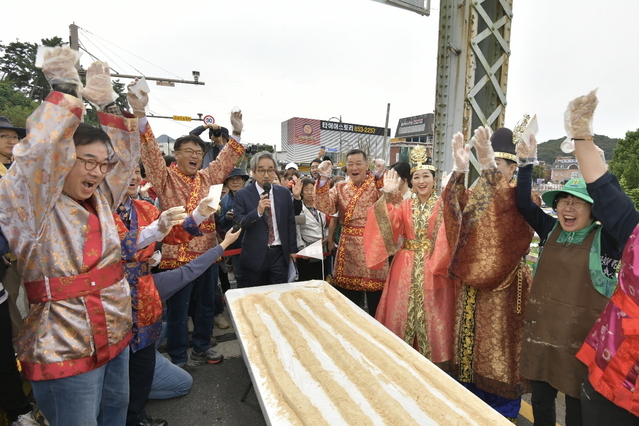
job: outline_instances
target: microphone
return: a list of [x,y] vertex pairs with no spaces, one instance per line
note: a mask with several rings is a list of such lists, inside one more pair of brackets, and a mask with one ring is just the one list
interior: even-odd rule
[[267,198],[266,196],[267,200],[269,198],[269,194],[272,187],[271,183],[267,183],[269,182],[265,183],[264,182],[263,189],[265,194],[266,192]]
[[[272,187],[272,184],[267,182],[266,184],[265,182],[263,186],[264,194],[266,194],[266,199],[268,199],[270,195],[271,194],[269,194]],[[269,209],[268,206],[265,210],[265,214],[268,209]]]

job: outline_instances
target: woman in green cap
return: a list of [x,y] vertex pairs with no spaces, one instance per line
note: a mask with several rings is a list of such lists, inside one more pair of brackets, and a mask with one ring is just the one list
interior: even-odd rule
[[531,380],[533,414],[536,425],[556,425],[555,400],[558,390],[566,395],[566,426],[581,425],[580,388],[587,368],[574,357],[616,287],[616,269],[623,248],[592,216],[592,199],[588,193],[585,181],[579,178],[569,180],[561,190],[549,191],[543,194],[542,199],[557,212],[557,218],[547,214],[531,200],[532,168],[536,162],[536,142],[533,135],[529,141],[518,143],[519,169],[517,188],[517,208],[540,237],[540,251],[538,261],[534,267],[534,277],[526,313],[520,372],[525,377]]

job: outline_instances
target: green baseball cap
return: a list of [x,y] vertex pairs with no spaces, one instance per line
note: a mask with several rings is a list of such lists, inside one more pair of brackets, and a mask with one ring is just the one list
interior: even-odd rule
[[576,178],[568,181],[561,190],[557,190],[549,191],[545,192],[542,196],[543,201],[549,206],[553,206],[552,205],[557,195],[562,192],[567,193],[571,195],[586,201],[592,204],[593,200],[589,195],[587,189],[584,179],[580,178]]

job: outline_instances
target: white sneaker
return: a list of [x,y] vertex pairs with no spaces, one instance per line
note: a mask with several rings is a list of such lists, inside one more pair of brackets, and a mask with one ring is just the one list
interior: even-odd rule
[[33,413],[33,411],[30,412],[25,414],[20,415],[17,419],[16,421],[12,422],[12,426],[40,426],[40,425],[35,419]]
[[214,317],[214,324],[220,329],[226,329],[230,328],[230,324],[222,314],[220,314]]

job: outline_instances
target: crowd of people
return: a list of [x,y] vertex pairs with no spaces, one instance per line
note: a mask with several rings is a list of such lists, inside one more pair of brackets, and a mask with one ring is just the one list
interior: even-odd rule
[[[165,420],[148,418],[144,410],[148,399],[171,398],[189,393],[193,380],[184,368],[189,360],[218,365],[224,356],[214,349],[213,329],[230,327],[222,313],[231,270],[238,288],[326,278],[338,291],[504,416],[515,421],[523,394],[530,391],[535,425],[554,425],[556,393],[566,394],[566,425],[639,425],[639,403],[634,389],[639,376],[638,295],[635,250],[639,213],[608,170],[593,141],[591,123],[597,101],[594,93],[571,102],[565,120],[584,179],[571,179],[561,190],[545,192],[541,198],[557,212],[551,216],[542,211],[540,197],[531,191],[532,169],[536,162],[536,139],[505,129],[477,128],[469,145],[460,132],[452,140],[454,167],[448,181],[438,186],[438,173],[424,147],[412,148],[409,161],[389,166],[356,148],[345,154],[345,175],[335,175],[332,160],[321,151],[305,177],[293,162],[280,169],[272,153],[256,152],[248,160],[241,139],[243,120],[240,110],[231,113],[231,131],[216,124],[200,126],[174,142],[174,158],[163,156],[145,115],[149,95],[128,93],[129,112],[117,107],[107,64],[92,63],[83,86],[75,69],[75,56],[66,46],[47,52],[42,69],[53,90],[21,129],[0,116],[0,251],[3,256],[0,290],[0,405],[15,425],[37,425],[33,407],[22,390],[21,373],[30,383],[38,408],[51,425],[167,425]],[[466,187],[472,143],[482,173],[472,190]],[[83,123],[84,98],[99,109],[100,128]],[[535,232],[541,241],[539,259],[531,270],[525,261]],[[18,307],[21,282],[31,308],[23,321]],[[219,207],[210,187],[221,184],[224,188]],[[166,356],[157,351],[166,338]],[[210,142],[199,137],[207,130]]]

